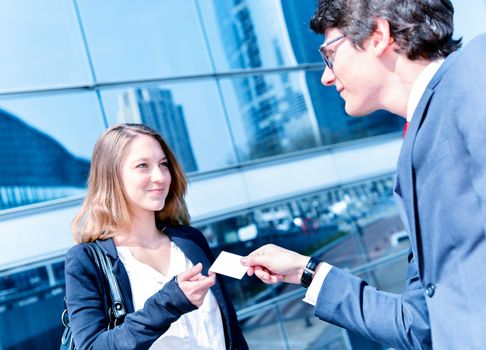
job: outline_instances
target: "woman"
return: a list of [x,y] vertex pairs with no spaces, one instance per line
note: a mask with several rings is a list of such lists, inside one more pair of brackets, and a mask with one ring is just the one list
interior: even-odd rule
[[[146,126],[135,124],[121,124],[108,129],[96,143],[93,154],[86,198],[72,225],[76,245],[67,252],[65,265],[66,283],[66,303],[75,345],[79,349],[248,349],[237,321],[235,310],[223,285],[213,273],[205,276],[214,258],[207,242],[201,232],[189,226],[189,215],[185,204],[186,178],[172,152],[160,135]],[[86,243],[95,241],[100,245],[112,259],[113,269],[118,281],[128,313],[122,324],[108,331],[103,294],[103,282]]]

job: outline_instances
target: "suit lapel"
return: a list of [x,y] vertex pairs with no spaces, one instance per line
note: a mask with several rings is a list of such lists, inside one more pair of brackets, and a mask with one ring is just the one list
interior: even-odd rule
[[[203,267],[202,274],[207,275],[209,269],[212,264],[202,247],[199,246],[192,237],[181,229],[170,227],[166,227],[165,232],[170,238],[183,252],[190,261],[195,265],[200,262],[202,263]],[[225,298],[218,278],[216,278],[216,283],[211,289],[216,299],[223,314],[225,323],[229,334],[231,334],[231,326],[228,307],[227,307]]]
[[398,162],[397,177],[397,183],[395,188],[395,192],[401,199],[404,206],[407,219],[406,225],[408,225],[413,252],[419,267],[420,276],[422,277],[423,271],[422,265],[423,261],[421,257],[421,232],[418,224],[417,198],[413,157],[414,146],[417,134],[427,113],[428,108],[436,87],[439,83],[444,75],[457,57],[457,53],[453,53],[447,58],[429,83],[418,104],[413,116],[403,143]]
[[175,228],[171,227],[166,227],[165,232],[170,238],[183,252],[188,259],[195,265],[200,262],[202,263],[203,267],[202,274],[207,275],[210,266],[210,262],[206,255],[201,248],[194,240],[190,239],[189,235]]
[[398,162],[397,177],[397,184],[396,188],[400,190],[395,193],[400,194],[407,219],[405,226],[408,226],[413,252],[419,267],[420,274],[422,274],[421,262],[422,264],[420,239],[419,234],[420,232],[417,227],[416,188],[413,166],[413,150],[414,144],[418,130],[426,113],[430,100],[433,95],[433,90],[426,89],[417,107],[403,143]]

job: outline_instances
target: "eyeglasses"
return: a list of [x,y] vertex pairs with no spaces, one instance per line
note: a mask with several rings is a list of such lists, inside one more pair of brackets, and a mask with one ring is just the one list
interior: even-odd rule
[[326,54],[325,49],[330,45],[344,38],[345,36],[346,35],[341,35],[329,41],[324,43],[319,47],[319,51],[322,58],[327,67],[332,70],[333,68],[333,63],[335,52],[333,53],[332,57],[328,57]]

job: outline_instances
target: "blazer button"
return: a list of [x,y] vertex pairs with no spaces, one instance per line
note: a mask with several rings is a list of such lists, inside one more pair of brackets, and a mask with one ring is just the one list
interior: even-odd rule
[[434,284],[430,283],[428,285],[427,283],[426,289],[425,291],[428,297],[432,297],[433,296],[435,292],[435,288],[436,288]]

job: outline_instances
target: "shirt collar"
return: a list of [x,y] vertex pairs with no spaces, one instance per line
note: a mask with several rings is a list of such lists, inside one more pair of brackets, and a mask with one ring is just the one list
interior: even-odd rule
[[444,59],[442,58],[429,63],[419,75],[413,85],[410,93],[407,108],[407,121],[410,122],[412,118],[416,108],[427,86],[444,61]]

